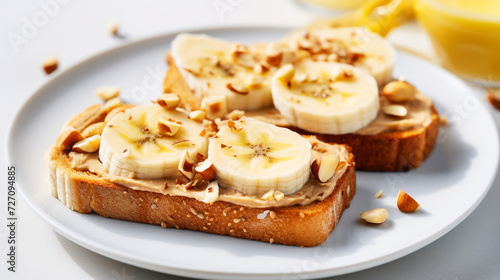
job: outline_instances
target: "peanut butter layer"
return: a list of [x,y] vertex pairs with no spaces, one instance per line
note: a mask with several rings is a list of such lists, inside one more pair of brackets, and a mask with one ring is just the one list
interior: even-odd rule
[[[428,126],[432,120],[432,100],[428,97],[418,91],[412,100],[402,103],[393,103],[383,96],[380,96],[380,108],[387,105],[396,104],[404,106],[408,112],[407,116],[400,118],[387,115],[380,110],[376,118],[367,126],[358,130],[353,134],[364,135],[375,135],[398,131],[403,131]],[[245,113],[246,116],[277,125],[277,126],[288,127],[292,126],[276,109],[272,108],[264,109]]]
[[[349,153],[345,146],[337,145],[330,145],[320,141],[312,137],[308,137],[307,140],[311,142],[312,146],[312,160],[313,160],[328,152],[338,153],[341,161],[347,163],[337,170],[331,179],[324,183],[321,183],[312,175],[306,184],[299,190],[292,194],[286,195],[280,201],[273,199],[269,200],[263,199],[258,196],[247,195],[230,189],[220,188],[217,201],[221,201],[228,202],[243,206],[260,208],[273,207],[283,207],[297,205],[306,205],[316,201],[322,201],[332,193],[336,187],[337,181],[344,174],[348,167]],[[205,194],[205,189],[200,190],[194,189],[187,190],[181,185],[176,183],[176,178],[169,178],[158,180],[148,180],[123,177],[111,174],[104,169],[98,158],[98,153],[85,153],[69,152],[72,167],[76,170],[83,171],[87,171],[95,174],[112,183],[118,184],[135,190],[148,191],[167,195],[188,197],[203,201]]]

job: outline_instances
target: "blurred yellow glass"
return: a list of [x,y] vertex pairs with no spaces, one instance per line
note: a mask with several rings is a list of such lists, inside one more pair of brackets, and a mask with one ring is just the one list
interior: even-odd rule
[[312,4],[335,10],[345,10],[343,11],[352,10],[360,7],[364,4],[371,0],[299,0],[301,1],[310,4]]
[[500,0],[415,0],[414,7],[419,21],[427,31],[442,65],[461,76],[488,86],[500,86]]

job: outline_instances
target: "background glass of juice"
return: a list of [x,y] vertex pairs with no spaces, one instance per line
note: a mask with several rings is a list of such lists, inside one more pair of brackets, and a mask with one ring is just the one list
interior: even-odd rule
[[443,66],[463,77],[486,86],[500,87],[500,0],[415,0],[414,5],[419,22],[423,25],[430,37],[436,52]]
[[336,10],[344,10],[342,11],[352,10],[360,7],[364,4],[370,0],[300,0],[300,1],[305,3],[317,5],[326,8]]

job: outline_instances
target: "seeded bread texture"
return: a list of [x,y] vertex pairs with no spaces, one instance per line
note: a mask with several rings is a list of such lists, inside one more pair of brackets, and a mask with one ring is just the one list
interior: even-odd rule
[[[354,168],[354,158],[351,153],[348,161],[350,165],[338,182],[332,194],[322,201],[317,201],[305,206],[294,206],[274,208],[260,208],[244,207],[230,203],[217,201],[210,205],[192,198],[166,195],[150,192],[133,190],[126,187],[111,183],[92,173],[79,171],[72,169],[68,153],[54,145],[47,154],[46,163],[49,173],[49,182],[51,194],[72,210],[82,213],[94,212],[105,217],[135,222],[159,225],[165,228],[189,229],[209,233],[281,244],[309,247],[319,245],[327,239],[338,223],[344,210],[348,207],[356,191],[356,180]],[[111,110],[95,104],[71,119],[65,126],[72,126],[80,132],[93,123],[103,121]]]
[[[407,171],[419,167],[432,151],[435,145],[439,128],[439,116],[433,105],[431,115],[431,121],[427,126],[418,128],[375,135],[346,134],[338,135],[317,134],[318,139],[326,142],[333,143],[345,144],[351,147],[352,151],[356,158],[356,169],[367,171],[384,171],[388,172]],[[188,109],[200,107],[201,100],[195,97],[182,77],[171,56],[167,54],[167,62],[169,65],[169,69],[164,80],[164,92],[174,92],[180,95],[182,100],[186,100],[185,105]],[[287,127],[304,135],[312,134],[312,133],[293,127]]]

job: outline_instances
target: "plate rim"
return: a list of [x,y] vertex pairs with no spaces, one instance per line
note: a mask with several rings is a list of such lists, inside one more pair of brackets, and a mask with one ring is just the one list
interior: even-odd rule
[[[280,278],[287,272],[275,273],[250,273],[240,274],[229,272],[198,269],[197,270],[181,268],[163,263],[142,261],[138,258],[127,259],[122,253],[111,247],[98,244],[86,236],[72,233],[70,229],[61,224],[36,206],[34,201],[30,200],[22,187],[16,182],[17,189],[31,209],[48,224],[54,230],[66,238],[83,247],[106,257],[132,265],[164,273],[170,273],[190,277],[215,277],[225,279],[253,277],[259,277],[263,279],[275,279]],[[43,94],[44,90],[79,68],[80,68],[114,52],[143,44],[147,44],[185,32],[192,32],[199,33],[232,31],[245,29],[269,31],[282,31],[286,33],[292,31],[295,27],[275,25],[264,26],[258,25],[242,25],[243,26],[194,28],[181,29],[177,31],[171,31],[129,41],[95,53],[76,62],[66,69],[57,73],[39,87],[25,99],[7,126],[7,133],[5,137],[4,153],[8,164],[14,164],[11,149],[16,124],[20,121],[22,113],[32,100]],[[451,223],[422,241],[379,258],[365,261],[361,263],[353,264],[340,268],[330,269],[326,268],[304,272],[313,278],[346,274],[367,269],[390,262],[410,254],[428,245],[443,236],[458,225],[473,212],[482,201],[489,191],[495,178],[494,173],[484,191],[471,207]],[[434,64],[410,53],[399,50],[397,52],[406,55],[447,76],[459,82],[460,86],[467,88],[466,96],[473,95],[472,88],[457,76]],[[485,111],[489,123],[496,128],[495,123],[491,114],[481,103],[479,109]],[[498,144],[494,147],[497,150],[493,170],[497,170],[499,165]],[[498,131],[497,128],[493,132],[496,143],[500,143]]]

